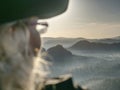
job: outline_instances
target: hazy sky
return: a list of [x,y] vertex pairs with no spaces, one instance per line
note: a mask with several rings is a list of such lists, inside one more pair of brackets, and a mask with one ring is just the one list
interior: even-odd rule
[[49,22],[50,26],[48,29],[48,32],[42,36],[49,37],[76,37],[93,38],[107,38],[116,36],[120,36],[120,0],[70,0],[69,8],[68,8],[67,12],[61,15],[48,20],[47,21]]

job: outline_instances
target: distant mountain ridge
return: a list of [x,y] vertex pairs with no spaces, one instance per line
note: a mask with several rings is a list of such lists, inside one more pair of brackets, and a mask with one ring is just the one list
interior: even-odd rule
[[86,40],[82,40],[84,41],[80,41],[76,43],[70,47],[71,49],[84,50],[102,50],[106,51],[104,50],[113,51],[120,51],[120,43],[111,43],[113,44],[105,43],[100,43],[94,42],[90,42]]
[[63,46],[64,48],[68,48],[72,46],[74,44],[80,41],[86,40],[90,42],[101,43],[106,43],[110,44],[115,43],[120,43],[120,36],[116,36],[118,37],[109,38],[99,39],[92,39],[78,38],[67,38],[61,37],[57,38],[47,37],[42,38],[42,45],[43,43],[42,47],[43,46],[47,49],[51,47],[55,46],[59,44]]
[[73,56],[72,55],[72,53],[66,49],[61,45],[56,45],[56,46],[49,48],[47,51],[48,54],[51,55],[54,60],[63,59],[69,57]]
[[42,42],[44,43],[42,43],[44,47],[48,49],[49,48],[55,46],[59,44],[63,46],[64,47],[68,47],[72,45],[80,40],[85,40],[82,38],[50,38],[46,37],[48,38],[42,38]]
[[120,39],[120,36],[116,36],[118,37],[112,37],[115,39]]

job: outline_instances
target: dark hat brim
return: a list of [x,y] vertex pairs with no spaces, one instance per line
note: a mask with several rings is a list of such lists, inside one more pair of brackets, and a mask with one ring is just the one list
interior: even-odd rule
[[27,18],[33,16],[37,16],[41,19],[45,19],[53,17],[63,13],[64,12],[65,12],[68,6],[68,2],[70,1],[66,0],[1,0],[0,3],[0,24],[1,24],[17,20]]

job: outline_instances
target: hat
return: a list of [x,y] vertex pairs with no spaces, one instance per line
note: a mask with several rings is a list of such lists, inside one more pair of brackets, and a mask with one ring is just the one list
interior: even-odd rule
[[17,20],[26,18],[34,16],[38,16],[41,19],[45,19],[50,18],[57,15],[62,14],[67,9],[69,0],[0,0],[0,24],[1,24]]

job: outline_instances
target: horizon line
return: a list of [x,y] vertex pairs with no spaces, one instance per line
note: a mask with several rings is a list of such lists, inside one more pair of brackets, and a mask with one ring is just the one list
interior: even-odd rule
[[75,39],[79,39],[77,38],[86,39],[108,39],[120,37],[120,36],[107,37],[103,38],[92,38],[80,37],[47,37],[43,36],[43,37],[41,35],[41,38],[67,38],[70,39],[68,38]]

